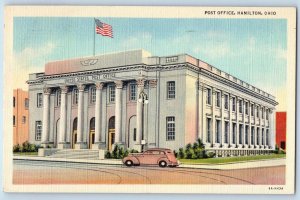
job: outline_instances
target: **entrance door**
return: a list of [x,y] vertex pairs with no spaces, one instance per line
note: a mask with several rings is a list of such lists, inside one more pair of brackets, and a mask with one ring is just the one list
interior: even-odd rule
[[113,116],[109,119],[108,130],[108,150],[110,151],[112,150],[112,146],[115,142],[115,117]]
[[90,126],[89,139],[89,148],[92,149],[92,147],[95,142],[95,117],[91,118],[90,122]]
[[112,151],[112,145],[114,144],[115,140],[115,129],[109,129],[108,140],[108,150],[111,151]]
[[75,118],[73,122],[73,126],[72,137],[71,148],[73,148],[74,150],[75,146],[76,142],[77,144],[77,118]]
[[76,142],[77,144],[77,130],[74,130],[72,136],[72,147],[74,150],[75,147]]
[[92,149],[92,146],[95,142],[95,134],[94,130],[91,130],[89,136],[89,148]]

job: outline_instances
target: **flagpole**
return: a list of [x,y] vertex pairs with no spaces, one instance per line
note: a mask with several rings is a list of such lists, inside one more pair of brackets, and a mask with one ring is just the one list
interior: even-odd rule
[[95,23],[96,25],[95,21],[95,17],[94,19],[94,31],[93,29],[94,35],[94,39],[93,43],[94,41],[93,46],[93,54],[95,57],[95,37],[96,27]]

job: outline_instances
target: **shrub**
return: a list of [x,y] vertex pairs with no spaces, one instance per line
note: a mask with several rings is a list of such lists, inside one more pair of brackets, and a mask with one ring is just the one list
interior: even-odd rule
[[194,150],[195,159],[198,159],[205,158],[204,154],[205,156],[205,151],[203,149],[197,148],[199,149]]
[[197,141],[199,148],[204,149],[205,147],[205,146],[200,138],[198,138]]
[[30,152],[31,148],[30,147],[30,143],[27,141],[25,141],[22,145],[23,149],[22,147],[22,152]]
[[20,152],[20,146],[21,145],[17,144],[13,146],[13,152]]
[[132,149],[128,152],[133,153],[138,153],[138,151],[134,149]]
[[185,153],[186,156],[184,157],[187,159],[192,159],[194,157],[194,153],[192,149],[190,148],[186,148]]
[[179,157],[181,159],[185,158],[184,149],[183,148],[179,148],[178,158]]
[[210,151],[206,152],[206,154],[207,158],[211,158],[215,157],[215,152],[211,151]]
[[109,159],[112,158],[111,153],[108,151],[106,151],[105,154],[105,158]]

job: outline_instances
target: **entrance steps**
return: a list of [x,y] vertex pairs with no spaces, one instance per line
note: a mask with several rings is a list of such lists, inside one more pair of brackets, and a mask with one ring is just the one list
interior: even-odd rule
[[93,150],[83,149],[79,150],[69,149],[62,149],[57,151],[51,155],[50,155],[46,157],[53,158],[57,158],[74,159],[81,159],[94,160],[98,160],[99,158],[99,151],[97,150]]

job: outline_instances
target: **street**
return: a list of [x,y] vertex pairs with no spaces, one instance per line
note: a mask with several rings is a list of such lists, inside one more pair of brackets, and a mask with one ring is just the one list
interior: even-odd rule
[[166,168],[139,166],[128,167],[117,165],[94,164],[88,163],[54,162],[50,161],[15,160],[14,161],[13,180],[13,184],[253,184],[278,185],[285,184],[285,166],[265,167],[257,168],[226,170],[193,169],[191,168]]

